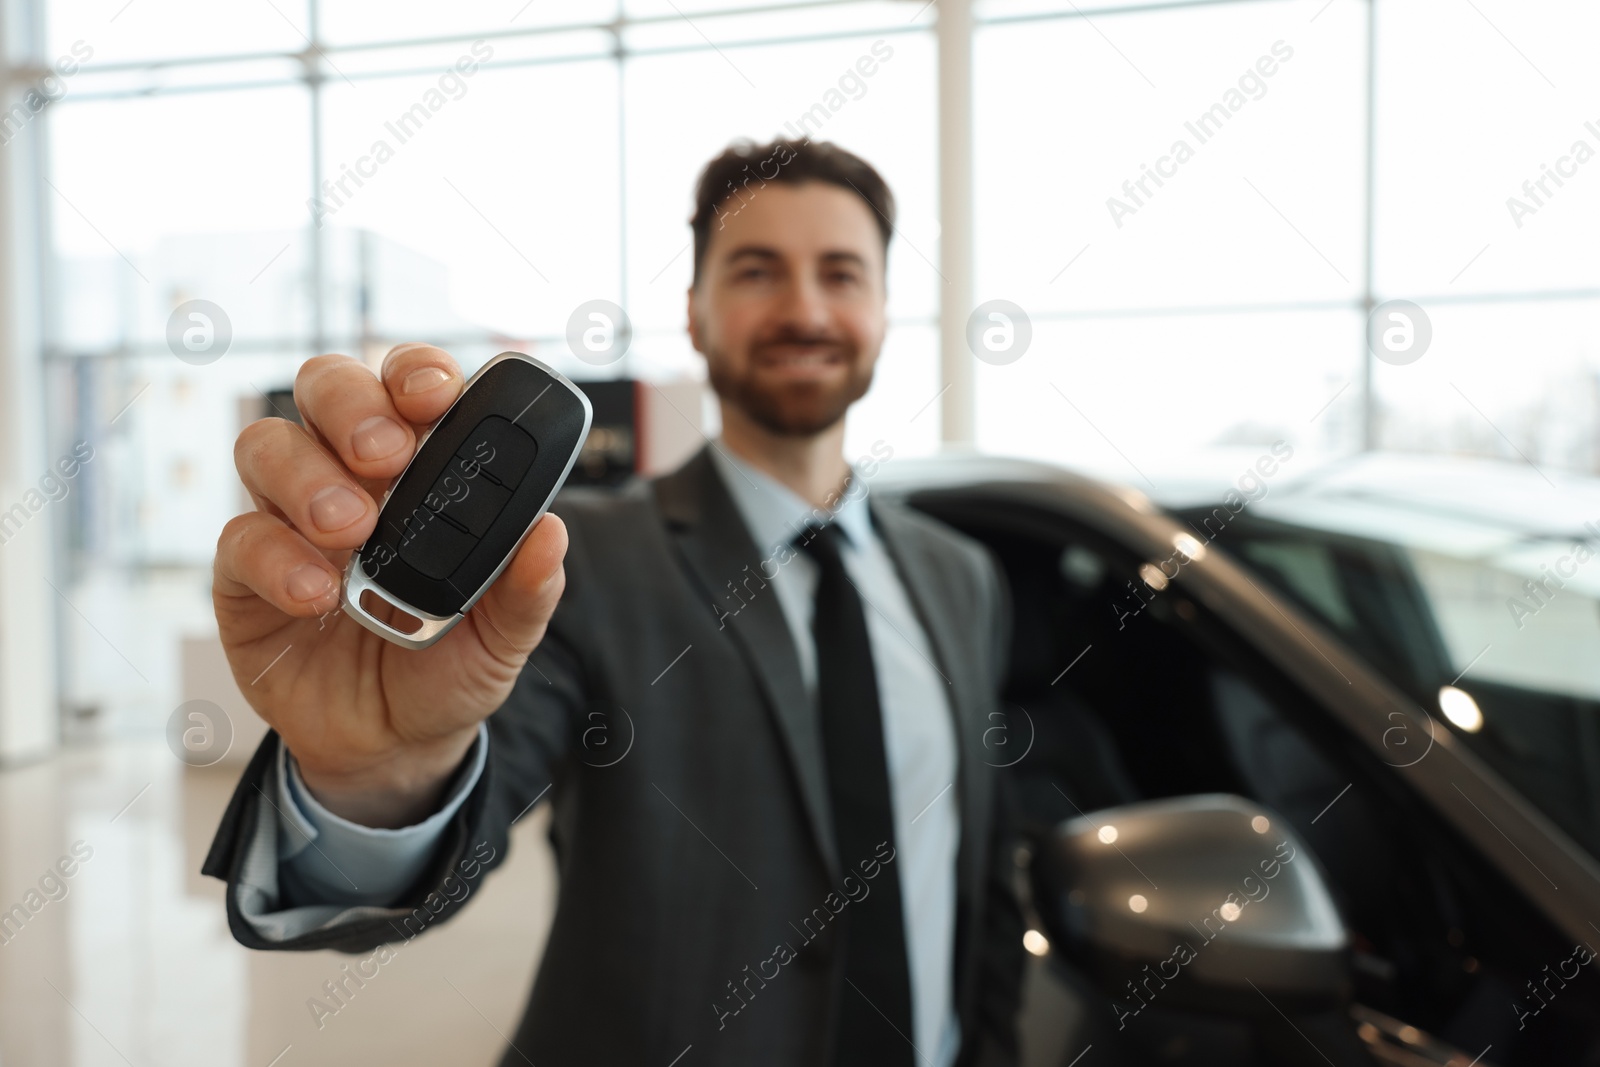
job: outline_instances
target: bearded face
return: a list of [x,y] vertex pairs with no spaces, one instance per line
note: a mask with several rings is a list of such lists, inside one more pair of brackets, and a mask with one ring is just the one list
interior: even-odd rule
[[690,331],[696,347],[707,358],[709,379],[718,396],[771,434],[810,437],[835,425],[870,386],[885,327],[882,240],[868,204],[849,189],[817,181],[794,185],[771,183],[754,191],[737,212],[727,212],[708,245],[700,285],[690,291]]
[[745,358],[737,358],[715,349],[706,352],[710,382],[717,394],[747,414],[754,422],[775,435],[812,436],[836,424],[871,385],[875,363],[873,356],[864,357],[858,344],[849,337],[785,326],[771,337],[754,341]]

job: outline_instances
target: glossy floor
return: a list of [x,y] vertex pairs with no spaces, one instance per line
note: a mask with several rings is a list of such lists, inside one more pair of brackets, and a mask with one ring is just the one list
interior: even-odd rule
[[[227,932],[222,885],[197,873],[239,769],[188,770],[158,741],[69,750],[46,761],[0,772],[0,912],[44,901],[17,933],[0,926],[0,1067],[299,1067],[368,1064],[497,1064],[526,1000],[554,907],[554,874],[543,808],[518,823],[510,856],[459,918],[406,945],[337,1014],[317,1019],[307,1002],[356,958],[337,953],[258,953],[238,947]],[[82,856],[69,879],[54,877],[58,860],[72,858]]]
[[[240,770],[238,766],[186,769],[160,741],[107,743],[69,750],[33,765],[0,771],[0,923],[14,905],[35,909],[18,931],[0,924],[0,1067],[308,1067],[375,1063],[393,1067],[442,1064],[490,1067],[499,1062],[528,995],[554,910],[556,873],[547,840],[548,805],[536,809],[515,826],[510,854],[458,918],[403,946],[336,1014],[313,1011],[312,1002],[354,957],[332,952],[268,953],[246,951],[227,933],[222,884],[197,873]],[[1082,1010],[1033,963],[1024,1036],[1025,1067],[1060,1067],[1082,1045],[1072,1033]]]

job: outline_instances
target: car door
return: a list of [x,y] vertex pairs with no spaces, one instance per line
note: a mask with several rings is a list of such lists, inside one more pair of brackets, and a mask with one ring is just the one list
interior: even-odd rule
[[[1064,474],[1049,480],[979,482],[913,492],[909,502],[985,543],[1002,563],[1012,591],[1015,633],[1002,728],[991,759],[1014,777],[1034,833],[1081,812],[1138,799],[1217,791],[1247,796],[1279,812],[1314,849],[1353,936],[1357,1001],[1472,1050],[1494,1046],[1493,1063],[1579,1062],[1600,1052],[1600,1001],[1588,968],[1553,992],[1544,987],[1584,939],[1600,945],[1600,871],[1586,853],[1412,698],[1302,606],[1230,558],[1227,529],[1205,538],[1129,495]],[[1193,1034],[1193,1021],[1177,1020],[1175,1034]]]

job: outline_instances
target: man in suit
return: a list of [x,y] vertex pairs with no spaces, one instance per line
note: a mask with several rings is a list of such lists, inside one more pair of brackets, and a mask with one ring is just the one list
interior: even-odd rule
[[[886,259],[895,205],[886,184],[866,162],[828,143],[736,144],[706,166],[697,189],[688,327],[721,403],[722,434],[675,473],[613,493],[567,491],[465,621],[426,651],[404,651],[335,613],[341,564],[372,530],[383,491],[463,386],[460,369],[447,353],[420,343],[393,349],[378,376],[348,357],[320,356],[301,368],[294,394],[306,426],[264,419],[240,435],[236,464],[258,507],[224,529],[215,564],[214,606],[235,677],[272,728],[231,800],[203,871],[226,881],[232,933],[250,948],[373,952],[450,918],[505,853],[510,824],[548,797],[560,873],[559,906],[527,1011],[503,1062],[540,1064],[982,1065],[1015,1063],[1022,922],[1011,888],[1007,810],[983,744],[1003,671],[1007,608],[998,569],[980,545],[869,491],[888,442],[853,466],[843,456],[844,414],[867,391],[885,331]],[[329,1012],[350,985],[327,989]]]

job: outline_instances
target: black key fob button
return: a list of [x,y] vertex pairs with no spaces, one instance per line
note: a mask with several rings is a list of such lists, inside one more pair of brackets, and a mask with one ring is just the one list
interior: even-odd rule
[[420,522],[414,516],[407,519],[405,535],[398,553],[399,558],[427,577],[435,579],[446,579],[457,569],[477,543],[477,538],[433,514],[432,518]]
[[536,457],[538,449],[534,439],[517,426],[501,416],[490,416],[479,423],[457,452],[459,469],[465,470],[475,465],[490,480],[512,490],[519,484]]

